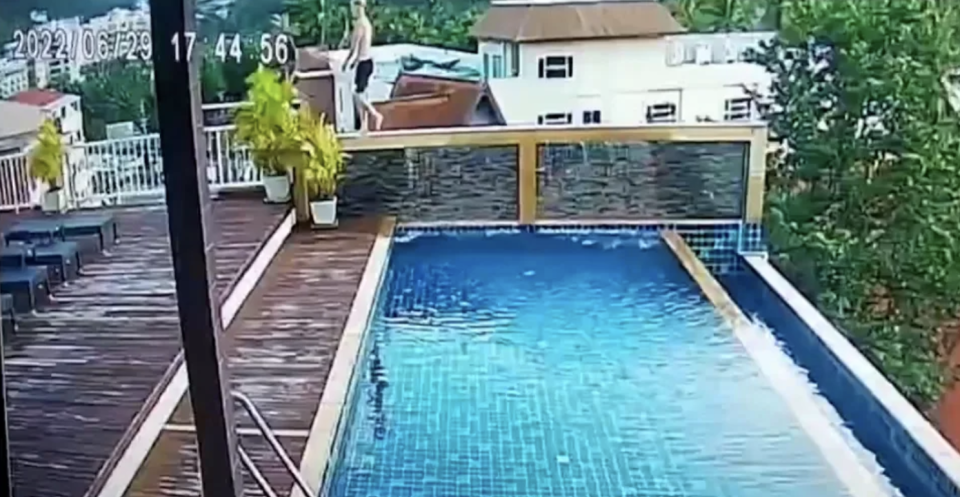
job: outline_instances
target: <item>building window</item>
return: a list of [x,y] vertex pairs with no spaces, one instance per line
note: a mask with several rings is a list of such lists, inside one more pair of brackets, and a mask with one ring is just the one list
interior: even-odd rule
[[725,104],[724,117],[724,121],[749,121],[752,117],[752,102],[750,98],[736,98],[726,100]]
[[647,108],[646,119],[648,123],[669,123],[676,122],[677,118],[677,106],[673,103],[661,103],[648,106]]
[[572,124],[572,113],[549,113],[538,116],[538,125],[567,125]]
[[573,58],[570,56],[547,56],[539,59],[538,74],[538,78],[553,79],[561,79],[573,77]]
[[503,78],[503,57],[500,55],[492,55],[491,59],[492,69],[493,78]]
[[491,78],[490,57],[488,53],[484,53],[482,58],[483,60],[483,72],[484,78],[489,79]]
[[519,44],[515,43],[510,44],[511,56],[511,77],[518,77],[520,74],[520,49]]
[[583,124],[601,124],[601,112],[598,110],[594,110],[590,111],[583,111]]

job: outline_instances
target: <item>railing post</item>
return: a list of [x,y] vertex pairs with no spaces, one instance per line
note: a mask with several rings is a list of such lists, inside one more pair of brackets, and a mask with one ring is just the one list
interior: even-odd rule
[[181,334],[201,465],[200,470],[202,494],[208,496],[241,496],[243,492],[242,475],[233,412],[233,403],[228,390],[227,360],[221,350],[222,324],[215,292],[215,249],[208,236],[208,228],[213,216],[207,173],[198,76],[202,46],[192,51],[192,34],[196,32],[195,0],[150,0],[150,11],[155,81],[170,240],[174,269]]
[[518,143],[518,215],[520,224],[533,224],[536,220],[538,205],[538,179],[537,175],[538,165],[538,143],[533,139],[524,139]]
[[744,220],[749,223],[762,223],[764,207],[766,159],[768,144],[768,131],[766,127],[757,127],[752,132],[752,137],[749,144],[749,152],[746,179],[746,186],[744,210]]
[[294,181],[293,184],[293,198],[297,222],[301,224],[307,223],[310,219],[309,204],[309,200],[307,197],[307,190],[303,172],[301,168],[297,167],[293,170]]

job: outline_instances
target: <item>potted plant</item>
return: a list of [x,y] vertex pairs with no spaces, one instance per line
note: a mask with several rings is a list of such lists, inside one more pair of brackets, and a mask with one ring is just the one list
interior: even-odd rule
[[299,163],[302,172],[301,177],[310,206],[311,217],[315,226],[322,227],[334,227],[338,225],[337,212],[337,188],[344,169],[344,164],[347,157],[334,127],[326,122],[322,115],[318,116],[311,111],[308,106],[302,106],[299,115],[299,138],[302,153]]
[[295,91],[291,83],[271,70],[262,67],[248,77],[248,105],[241,107],[236,113],[236,137],[238,142],[248,147],[255,165],[261,172],[267,202],[282,203],[290,200],[290,167],[298,159],[300,148],[297,138],[298,128],[298,118],[293,107]]
[[43,194],[41,200],[41,208],[44,213],[57,213],[65,211],[67,202],[65,189],[63,183],[63,168],[65,156],[64,146],[59,130],[53,121],[48,119],[42,125],[39,132],[38,142],[29,155],[29,168],[30,174],[34,179],[47,185],[47,189]]

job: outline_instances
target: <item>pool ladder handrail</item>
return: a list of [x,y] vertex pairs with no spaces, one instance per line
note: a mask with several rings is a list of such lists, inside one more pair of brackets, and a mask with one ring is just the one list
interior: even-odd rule
[[[271,448],[280,460],[284,467],[293,479],[295,484],[306,497],[310,497],[316,495],[309,487],[299,470],[280,443],[275,434],[253,402],[248,396],[233,389],[231,396],[235,402],[243,407],[255,424],[258,430],[264,437]],[[266,497],[278,497],[278,495],[268,482],[238,441],[238,452],[241,462],[251,475]]]

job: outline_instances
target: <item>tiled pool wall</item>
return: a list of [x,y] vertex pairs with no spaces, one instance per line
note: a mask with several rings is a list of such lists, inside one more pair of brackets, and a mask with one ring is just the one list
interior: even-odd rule
[[570,233],[613,232],[655,237],[664,229],[672,229],[680,233],[704,264],[715,274],[725,274],[739,271],[742,265],[741,253],[766,253],[766,248],[763,228],[760,224],[745,223],[735,220],[729,220],[703,224],[678,222],[674,223],[626,224],[612,222],[608,224],[596,224],[528,225],[504,227],[496,227],[476,225],[399,226],[396,234],[433,233],[455,235],[459,233],[490,232],[515,232]]
[[[538,145],[538,219],[740,219],[743,211],[745,175],[749,145],[745,143],[557,143]],[[353,152],[339,194],[339,209],[344,215],[389,214],[397,216],[399,221],[431,222],[472,220],[515,221],[518,215],[518,147],[505,146],[418,148]]]
[[834,406],[863,446],[874,453],[892,481],[909,497],[960,497],[960,491],[906,431],[903,426],[827,347],[819,338],[773,289],[747,264],[741,263],[741,271],[720,278],[733,299],[747,314],[758,318],[769,327],[793,360],[809,374],[823,396]]
[[[387,255],[387,260],[378,281],[374,303],[370,310],[361,340],[360,347],[350,377],[346,394],[336,428],[329,456],[320,481],[320,497],[330,496],[330,487],[333,482],[333,473],[345,448],[346,431],[359,404],[364,400],[358,398],[362,390],[359,386],[361,382],[367,380],[366,376],[368,372],[365,368],[374,340],[371,339],[370,327],[379,314],[383,312],[386,302],[383,298],[383,287],[387,277],[392,259],[393,241]],[[398,234],[399,230],[395,230],[394,235]]]

